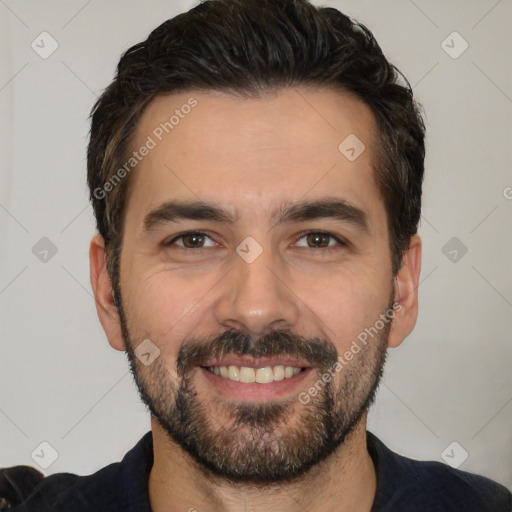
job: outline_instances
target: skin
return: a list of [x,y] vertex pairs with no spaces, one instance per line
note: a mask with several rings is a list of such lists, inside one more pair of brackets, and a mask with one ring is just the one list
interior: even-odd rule
[[[184,92],[154,99],[138,122],[134,147],[140,147],[155,128],[193,95],[199,103],[136,167],[125,207],[126,214],[120,267],[123,308],[133,345],[149,337],[160,349],[159,364],[168,371],[169,382],[176,382],[176,357],[184,339],[205,338],[232,328],[258,338],[268,329],[282,328],[309,339],[318,336],[331,342],[340,354],[387,309],[395,290],[401,306],[383,343],[396,348],[413,329],[417,316],[417,291],[421,262],[421,239],[415,234],[394,283],[385,208],[373,178],[372,136],[376,122],[369,108],[361,100],[335,90],[283,89],[256,99],[243,99],[221,92]],[[202,512],[253,510],[293,511],[299,502],[309,511],[370,511],[376,491],[375,469],[366,448],[366,412],[337,451],[307,472],[298,485],[293,483],[263,487],[230,483],[210,475],[152,418],[154,461],[148,484],[152,509],[157,512],[195,509]],[[275,226],[269,216],[285,202],[321,199],[327,197],[343,198],[365,211],[371,231],[366,234],[350,223],[328,218]],[[91,280],[100,320],[112,348],[126,350],[118,310],[112,299],[112,282],[107,272],[103,238],[96,234],[90,245]],[[209,221],[185,220],[164,224],[149,234],[143,232],[143,219],[147,213],[169,199],[210,201],[224,206],[239,217],[233,225]],[[219,428],[230,425],[227,417],[217,405],[228,400],[198,372],[192,375],[197,396]],[[182,247],[161,245],[186,230],[204,230],[213,240],[202,254],[193,256]],[[327,231],[349,243],[322,254],[325,249],[307,246],[303,231]],[[366,150],[352,163],[339,152],[338,145],[351,133],[366,144]],[[250,235],[264,250],[250,265],[236,253],[237,246]],[[296,402],[284,428],[297,426],[302,405]],[[313,371],[292,394],[307,390],[320,376]],[[339,387],[350,373],[338,371],[332,384]],[[363,359],[355,357],[350,364],[355,371]],[[151,371],[139,364],[141,375]]]

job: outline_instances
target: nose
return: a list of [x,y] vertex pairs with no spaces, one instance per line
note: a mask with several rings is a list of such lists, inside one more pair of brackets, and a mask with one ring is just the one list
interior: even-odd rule
[[283,264],[279,264],[278,259],[273,255],[271,250],[265,249],[256,260],[249,263],[239,256],[235,255],[232,269],[223,281],[221,290],[215,308],[215,313],[218,323],[226,327],[241,330],[253,336],[262,336],[267,330],[278,329],[287,330],[296,326],[298,322],[301,302],[294,292],[292,279]]

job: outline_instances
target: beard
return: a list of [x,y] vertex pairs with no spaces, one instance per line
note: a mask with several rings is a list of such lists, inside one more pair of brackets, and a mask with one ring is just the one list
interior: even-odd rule
[[[121,302],[117,303],[128,361],[142,400],[172,442],[176,443],[197,462],[199,470],[208,478],[215,478],[259,486],[295,482],[311,468],[326,459],[336,451],[354,429],[375,399],[377,389],[383,374],[392,319],[339,371],[332,371],[338,360],[337,350],[329,340],[322,338],[307,339],[284,330],[272,330],[257,339],[237,330],[229,330],[218,336],[185,339],[178,352],[174,378],[169,371],[164,357],[158,356],[149,366],[144,366],[135,355],[135,348]],[[205,400],[194,385],[203,364],[213,357],[221,357],[226,354],[247,355],[257,358],[268,356],[290,356],[306,360],[317,373],[319,391],[305,404],[296,397],[265,402],[228,401],[217,395]],[[335,376],[327,383],[321,378],[329,369]],[[337,378],[341,379],[337,385],[333,382]],[[391,298],[388,311],[393,307]]]

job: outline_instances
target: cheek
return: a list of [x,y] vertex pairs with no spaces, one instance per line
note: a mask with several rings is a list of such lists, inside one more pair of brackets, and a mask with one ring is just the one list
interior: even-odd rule
[[175,351],[169,342],[174,339],[181,340],[189,336],[197,322],[197,318],[206,305],[205,294],[216,280],[211,275],[193,279],[181,277],[162,264],[153,267],[149,270],[132,268],[131,278],[124,284],[123,295],[123,302],[131,333],[144,338],[149,337],[163,350]]
[[339,352],[344,351],[359,334],[366,328],[372,325],[386,309],[388,302],[389,286],[383,273],[370,266],[360,267],[351,267],[347,266],[342,269],[328,273],[324,280],[302,278],[300,296],[306,306],[310,308],[322,321],[321,325],[325,334],[336,346]]

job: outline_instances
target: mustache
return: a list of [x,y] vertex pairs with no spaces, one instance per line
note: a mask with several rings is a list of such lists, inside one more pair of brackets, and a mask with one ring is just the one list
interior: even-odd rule
[[246,333],[232,329],[218,335],[201,339],[196,337],[184,341],[178,352],[176,364],[178,374],[183,376],[197,366],[204,366],[207,361],[213,358],[220,358],[227,355],[249,356],[255,358],[279,356],[286,356],[304,359],[312,366],[324,371],[336,364],[338,357],[337,349],[329,340],[319,337],[307,338],[282,330],[273,330],[260,337],[254,337]]

